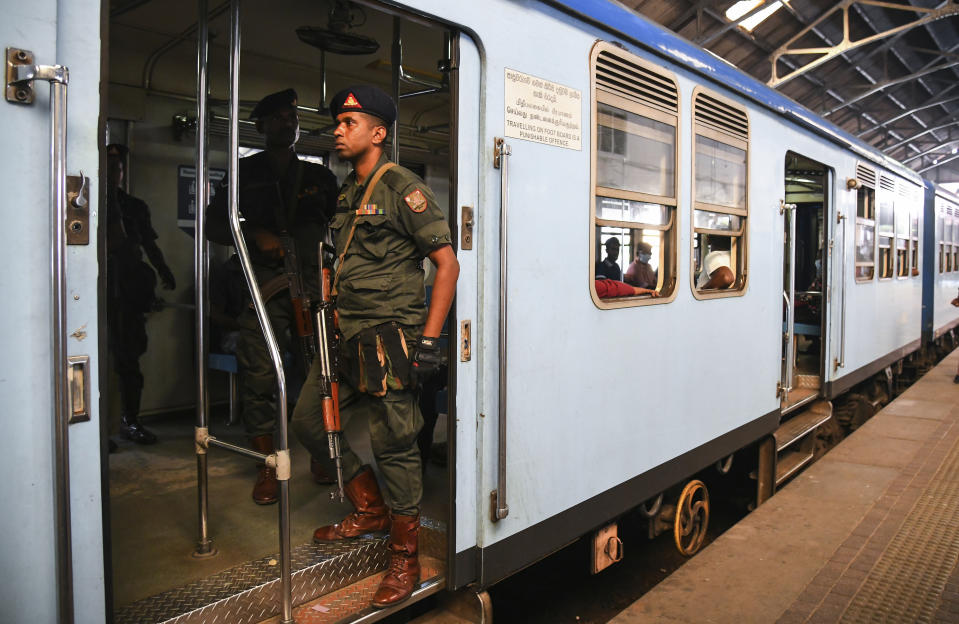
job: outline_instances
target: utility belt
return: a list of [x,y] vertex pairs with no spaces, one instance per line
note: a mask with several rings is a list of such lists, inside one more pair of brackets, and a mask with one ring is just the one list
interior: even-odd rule
[[402,326],[392,321],[363,330],[348,340],[340,342],[339,375],[360,392],[379,397],[385,396],[389,390],[402,390],[410,387],[410,350],[407,345],[407,336]]

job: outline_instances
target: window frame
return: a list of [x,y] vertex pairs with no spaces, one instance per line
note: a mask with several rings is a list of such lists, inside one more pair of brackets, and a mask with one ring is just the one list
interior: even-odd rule
[[[877,191],[876,187],[877,173],[874,169],[862,163],[857,163],[856,216],[854,234],[853,264],[854,282],[861,284],[870,283],[876,279],[877,271],[876,267],[877,245]],[[858,231],[860,227],[867,228],[872,228],[872,262],[861,262],[856,257],[858,250]],[[866,189],[872,191],[870,204],[871,212],[870,216],[859,216],[859,200],[861,195],[866,193]],[[858,273],[860,267],[871,267],[872,271],[869,277],[860,277]],[[866,178],[866,173],[871,174],[870,178]]]
[[[679,210],[680,150],[681,145],[680,128],[682,105],[678,80],[675,74],[613,44],[605,41],[597,41],[590,52],[590,178],[589,267],[589,292],[594,305],[602,310],[667,304],[675,300],[678,294],[678,275],[679,271],[678,252],[681,217]],[[599,144],[597,131],[599,103],[672,126],[674,131],[673,187],[671,196],[662,196],[601,186],[597,185]],[[595,265],[602,243],[596,233],[602,227],[622,228],[642,232],[648,230],[663,231],[663,236],[659,251],[658,288],[661,292],[672,280],[670,294],[656,298],[646,295],[601,299],[595,289]],[[661,80],[671,82],[676,92],[676,114],[638,102],[601,88],[597,83],[597,60],[603,51],[655,74]],[[602,219],[597,216],[598,200],[600,196],[662,205],[670,208],[666,226],[639,222]],[[620,263],[625,276],[627,266],[633,259],[620,256]]]
[[[892,280],[897,276],[896,255],[896,191],[894,185],[891,190],[883,187],[881,182],[877,184],[875,205],[876,215],[876,230],[875,234],[876,256],[876,278],[879,282]],[[888,199],[889,208],[892,212],[892,234],[882,234],[883,199]],[[884,248],[888,248],[889,276],[883,277],[881,269],[882,252]],[[882,245],[882,239],[886,239],[889,243],[886,247]],[[895,178],[886,178],[891,180],[895,186]],[[877,178],[881,178],[882,174],[877,172]]]
[[[751,127],[748,107],[701,85],[697,85],[693,90],[690,100],[690,199],[689,284],[693,297],[698,300],[706,300],[745,296],[749,285],[748,246],[751,165],[750,161]],[[696,177],[697,139],[699,135],[725,145],[743,150],[745,154],[744,208],[739,208],[699,201],[696,198]],[[732,264],[741,268],[741,272],[734,269],[736,281],[726,289],[714,289],[704,290],[697,287],[696,263],[697,243],[700,233],[709,236],[726,236],[731,239],[730,248]],[[745,141],[696,122],[696,98],[703,93],[710,98],[740,111],[745,116],[747,127]],[[736,231],[699,228],[695,225],[696,210],[732,215],[741,218],[740,228]],[[732,239],[738,239],[738,244],[734,247]]]

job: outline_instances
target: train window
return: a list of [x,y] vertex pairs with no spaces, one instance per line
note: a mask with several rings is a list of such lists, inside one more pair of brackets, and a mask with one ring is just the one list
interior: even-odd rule
[[890,279],[894,276],[895,266],[894,248],[895,228],[894,199],[895,179],[880,175],[879,183],[880,189],[878,200],[878,228],[877,232],[878,254],[878,279]]
[[951,271],[959,271],[959,219],[953,218],[952,237],[952,254]]
[[[593,183],[590,292],[597,306],[604,309],[669,302],[674,298],[676,281],[677,131],[679,111],[678,87],[675,78],[641,59],[605,42],[594,45],[591,57],[593,72],[593,119],[594,127],[592,179]],[[657,299],[638,289],[657,290],[661,296]],[[604,278],[626,283],[613,286],[598,281]]]
[[906,205],[906,199],[900,194],[895,212],[896,232],[896,275],[900,278],[905,278],[909,276],[909,267],[910,255],[909,250],[911,242],[909,229],[910,223],[910,214]]
[[919,246],[920,242],[919,231],[919,217],[918,212],[919,208],[914,208],[911,214],[910,232],[911,268],[911,276],[917,276],[920,274],[919,256]]
[[938,207],[936,219],[935,231],[937,235],[936,240],[938,244],[938,272],[942,274],[945,270],[945,254],[944,233],[945,223],[944,208]]
[[875,217],[875,170],[859,163],[857,167],[857,180],[859,184],[857,190],[857,213],[855,235],[856,252],[855,265],[855,279],[859,282],[871,281],[875,274],[875,230],[876,226]]
[[[746,286],[746,230],[748,223],[748,202],[747,198],[749,125],[747,113],[742,106],[698,86],[693,93],[693,119],[694,139],[693,162],[692,267],[693,293],[699,299],[743,294]],[[725,266],[730,271],[718,271]]]

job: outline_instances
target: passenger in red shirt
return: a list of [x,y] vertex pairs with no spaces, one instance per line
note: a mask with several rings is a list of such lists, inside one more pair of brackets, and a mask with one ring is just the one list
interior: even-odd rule
[[601,299],[628,296],[649,295],[655,298],[660,296],[660,292],[653,290],[629,285],[623,282],[609,279],[595,279],[595,287],[597,294]]

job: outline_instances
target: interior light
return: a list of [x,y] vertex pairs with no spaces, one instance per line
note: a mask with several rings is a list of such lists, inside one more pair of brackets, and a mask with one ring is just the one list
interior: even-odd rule
[[[772,3],[740,23],[739,26],[748,31],[752,31],[755,27],[781,8],[789,0],[779,0],[781,1]],[[726,18],[733,22],[762,4],[763,0],[742,0],[737,2],[728,9],[725,14]]]

